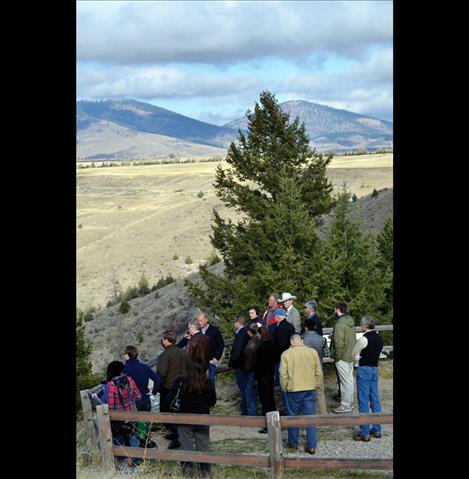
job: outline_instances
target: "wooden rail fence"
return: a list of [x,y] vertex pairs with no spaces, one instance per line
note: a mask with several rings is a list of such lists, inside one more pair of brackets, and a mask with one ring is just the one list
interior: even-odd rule
[[[393,468],[393,459],[355,458],[322,458],[289,456],[284,454],[282,444],[281,431],[290,427],[304,427],[310,425],[329,425],[342,426],[374,423],[393,424],[393,413],[376,413],[334,416],[330,415],[314,416],[280,416],[278,411],[270,412],[265,416],[237,416],[136,412],[110,411],[107,405],[100,405],[96,408],[98,420],[99,440],[104,467],[111,472],[115,470],[114,456],[155,459],[166,461],[179,461],[270,468],[272,479],[284,479],[284,469],[308,469],[329,468],[371,470],[388,470]],[[122,420],[164,423],[218,426],[267,427],[268,431],[269,454],[255,454],[162,450],[116,446],[112,444],[111,420]]]

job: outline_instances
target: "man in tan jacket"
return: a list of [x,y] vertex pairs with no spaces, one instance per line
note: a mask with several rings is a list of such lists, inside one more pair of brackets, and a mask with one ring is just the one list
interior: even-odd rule
[[[316,409],[317,393],[323,383],[323,374],[318,354],[315,350],[304,345],[302,340],[299,334],[293,334],[290,339],[291,347],[281,354],[280,369],[280,379],[282,390],[286,391],[287,402],[286,407],[289,416],[295,416],[299,415],[302,409],[304,415],[316,415]],[[304,449],[308,454],[314,454],[317,446],[317,431],[316,426],[308,426],[306,429],[306,445]],[[298,449],[299,427],[288,428],[288,443],[287,447],[290,449]]]

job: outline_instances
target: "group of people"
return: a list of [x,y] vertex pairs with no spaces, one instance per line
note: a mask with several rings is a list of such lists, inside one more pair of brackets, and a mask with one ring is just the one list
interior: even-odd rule
[[[257,416],[257,399],[260,401],[261,415],[277,410],[274,389],[279,388],[281,399],[280,415],[327,414],[324,390],[323,357],[329,345],[323,334],[317,301],[307,300],[303,306],[307,317],[302,326],[299,313],[293,303],[297,298],[289,293],[273,294],[268,297],[268,306],[261,317],[257,307],[248,307],[247,314],[239,314],[234,321],[235,338],[230,353],[228,366],[234,369],[241,399],[241,415]],[[115,361],[109,365],[107,381],[103,389],[102,400],[108,403],[110,408],[126,410],[151,410],[149,394],[160,392],[160,412],[175,412],[170,406],[176,397],[180,400],[179,413],[209,414],[216,401],[216,370],[220,363],[225,345],[220,329],[209,323],[206,313],[200,313],[195,320],[189,321],[187,333],[178,343],[175,331],[164,331],[161,341],[164,351],[159,357],[156,372],[138,360],[136,347],[128,346],[125,352],[126,365]],[[375,330],[373,317],[365,316],[361,319],[362,336],[357,342],[354,322],[345,304],[341,303],[335,307],[336,320],[331,336],[331,351],[338,379],[339,392],[333,397],[341,403],[333,412],[338,414],[351,412],[354,395],[353,365],[355,361],[359,412],[381,411],[378,392],[378,361],[383,345],[382,339]],[[209,426],[203,426],[166,424],[169,449],[180,448],[186,450],[209,451]],[[361,426],[352,438],[362,441],[381,436],[381,428],[379,424]],[[317,447],[317,431],[314,425],[306,428],[305,453],[314,454]],[[125,435],[117,428],[113,437],[116,443],[133,447],[138,446],[138,441],[133,434]],[[299,428],[288,428],[288,449],[298,449]],[[193,477],[198,464],[183,462],[182,467],[184,476]],[[203,477],[210,477],[210,464],[199,463],[198,467]],[[119,394],[119,386],[124,383],[124,394]],[[151,391],[148,386],[150,378],[153,383]],[[267,427],[258,432],[267,434]]]

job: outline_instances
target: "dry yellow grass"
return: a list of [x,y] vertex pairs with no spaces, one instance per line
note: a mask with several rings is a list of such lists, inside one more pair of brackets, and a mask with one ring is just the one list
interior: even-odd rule
[[[217,207],[224,215],[235,219],[236,213],[226,210],[216,195],[212,184],[217,164],[227,165],[224,161],[180,164],[124,166],[116,167],[77,169],[77,306],[82,307],[89,305],[105,305],[110,298],[114,279],[118,279],[123,288],[137,283],[141,273],[145,272],[151,285],[161,277],[170,274],[177,278],[197,270],[199,263],[205,260],[212,250],[209,239],[212,210]],[[392,186],[392,154],[343,157],[335,157],[327,173],[336,189],[341,187],[345,179],[352,192],[360,197],[374,190]],[[183,260],[189,255],[194,262],[188,266]],[[179,260],[172,260],[175,253],[179,256]],[[201,199],[197,195],[201,190],[204,194]]]

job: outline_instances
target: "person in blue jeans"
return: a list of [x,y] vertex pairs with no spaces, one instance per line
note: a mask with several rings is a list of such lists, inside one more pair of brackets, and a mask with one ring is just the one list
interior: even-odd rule
[[[316,415],[316,410],[317,392],[321,387],[323,383],[323,376],[321,364],[317,351],[304,345],[300,335],[295,333],[290,337],[291,347],[282,353],[280,363],[280,378],[282,389],[286,392],[287,402],[286,404],[288,416],[298,416],[302,411],[304,415]],[[305,452],[311,454],[315,454],[317,446],[317,430],[316,426],[306,426],[306,444],[304,448]],[[298,449],[299,427],[289,427],[287,449]]]
[[[353,355],[357,369],[356,375],[358,407],[360,413],[368,413],[371,406],[371,412],[376,413],[381,412],[381,407],[379,398],[378,381],[378,367],[379,357],[383,348],[383,341],[375,329],[375,320],[370,316],[363,316],[360,325],[363,335],[358,341],[353,351]],[[359,431],[354,434],[353,439],[359,441],[369,442],[371,436],[377,438],[381,438],[381,424],[374,424],[365,424],[360,426]]]

